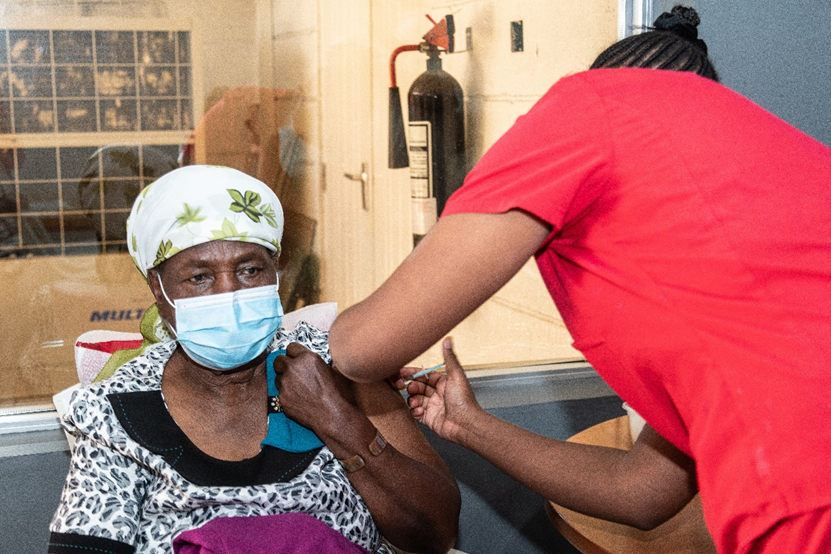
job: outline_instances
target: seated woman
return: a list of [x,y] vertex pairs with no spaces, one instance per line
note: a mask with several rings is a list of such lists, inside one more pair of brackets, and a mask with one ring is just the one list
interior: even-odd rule
[[[308,552],[391,552],[390,544],[409,552],[446,552],[457,536],[460,495],[451,473],[420,432],[400,395],[386,382],[354,385],[329,367],[327,334],[301,322],[291,333],[280,328],[282,312],[278,294],[277,265],[283,228],[281,205],[265,184],[236,170],[217,166],[188,166],[166,174],[138,196],[128,222],[129,250],[137,267],[147,279],[172,339],[148,347],[144,353],[120,367],[111,378],[76,392],[63,424],[75,437],[71,465],[59,507],[52,521],[49,552],[170,553],[183,542],[206,540],[198,531],[222,522],[214,535],[256,537],[265,548],[256,552],[280,552],[286,544],[302,542]],[[334,536],[351,547],[329,547]]]

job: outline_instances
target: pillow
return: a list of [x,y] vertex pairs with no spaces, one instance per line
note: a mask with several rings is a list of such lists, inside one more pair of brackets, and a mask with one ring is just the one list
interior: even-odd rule
[[83,333],[75,342],[75,358],[76,368],[81,386],[88,386],[99,373],[113,353],[118,350],[133,349],[141,347],[143,338],[141,333],[132,333],[103,330],[94,330]]

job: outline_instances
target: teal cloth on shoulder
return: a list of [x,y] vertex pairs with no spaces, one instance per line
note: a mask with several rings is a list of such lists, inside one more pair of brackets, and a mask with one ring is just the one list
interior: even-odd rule
[[[284,413],[269,413],[268,432],[266,437],[260,445],[267,445],[291,452],[307,452],[322,447],[323,443],[312,430],[305,427],[288,418]],[[280,395],[275,382],[276,374],[273,367],[273,362],[277,356],[285,354],[285,350],[272,351],[268,356],[266,362],[267,370],[268,392],[269,397]]]

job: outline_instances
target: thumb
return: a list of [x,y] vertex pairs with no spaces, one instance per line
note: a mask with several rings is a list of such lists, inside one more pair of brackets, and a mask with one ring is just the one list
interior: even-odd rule
[[443,342],[443,355],[446,367],[445,370],[448,377],[454,377],[463,376],[464,372],[457,358],[453,349],[452,339],[450,337],[446,337]]

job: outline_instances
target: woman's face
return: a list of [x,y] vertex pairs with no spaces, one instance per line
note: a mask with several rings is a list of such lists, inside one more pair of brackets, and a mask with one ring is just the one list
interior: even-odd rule
[[164,262],[161,266],[148,270],[148,282],[156,300],[161,317],[175,326],[175,310],[167,301],[159,285],[159,277],[163,281],[164,289],[171,301],[182,298],[217,294],[231,292],[242,289],[277,284],[277,256],[264,247],[257,244],[236,241],[216,240],[185,249]]

